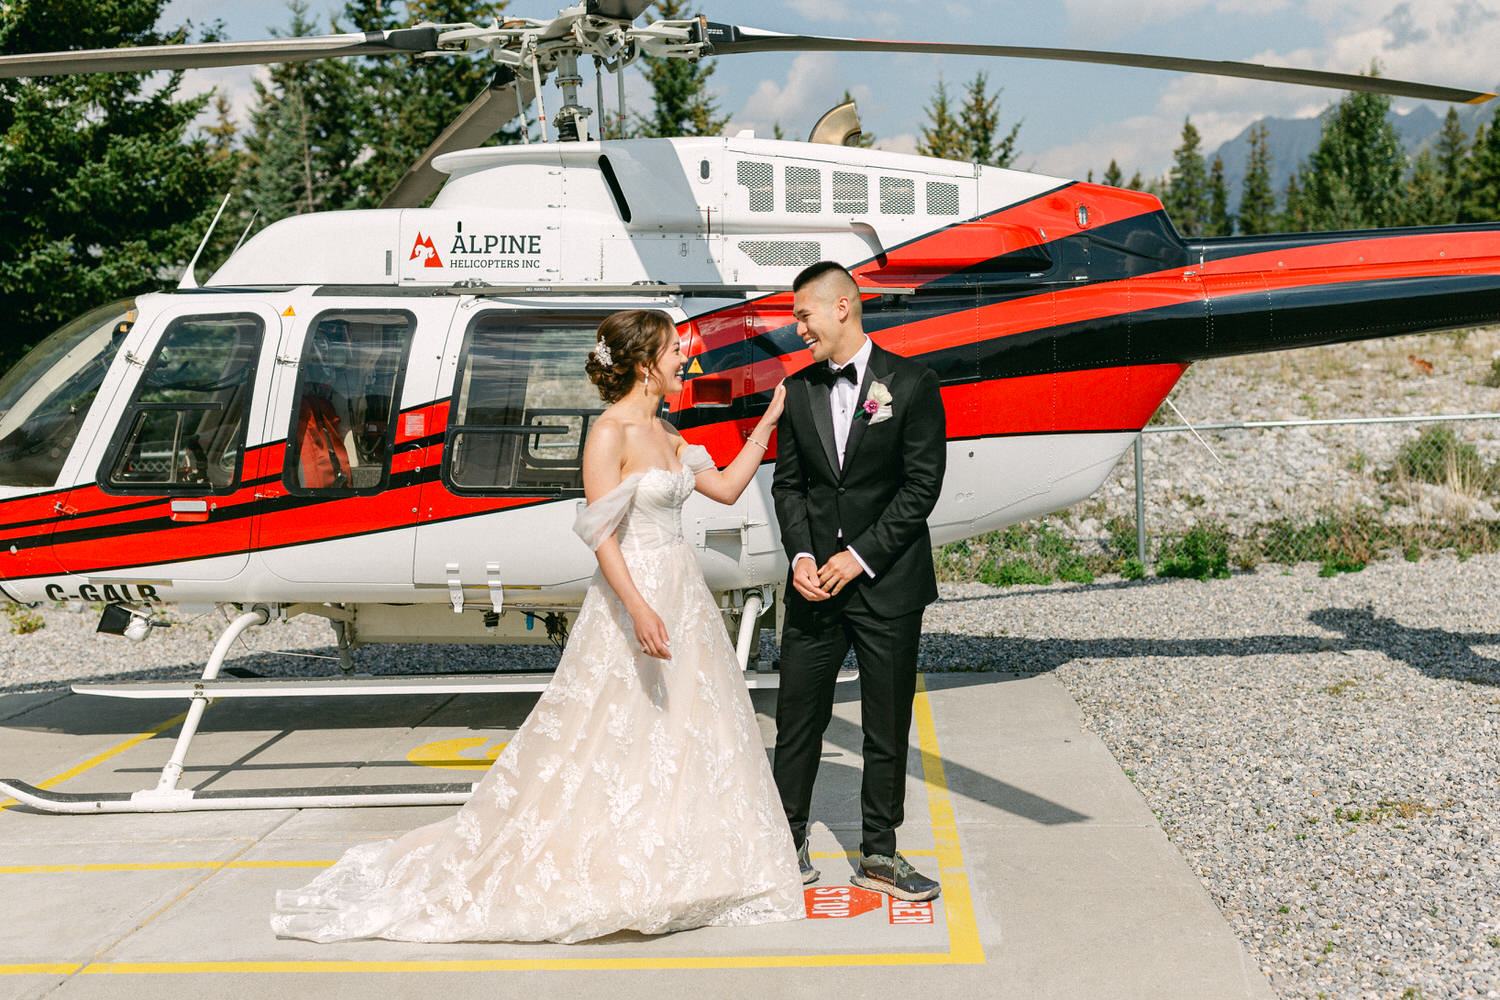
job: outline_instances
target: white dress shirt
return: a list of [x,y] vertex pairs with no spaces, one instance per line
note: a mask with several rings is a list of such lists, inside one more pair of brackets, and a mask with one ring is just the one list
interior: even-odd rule
[[[835,438],[835,448],[840,467],[843,466],[846,447],[853,421],[858,411],[860,386],[862,386],[872,351],[872,343],[867,336],[861,347],[845,365],[838,365],[829,360],[828,367],[836,373],[846,366],[854,367],[855,379],[852,383],[845,379],[836,380],[830,390],[829,402]],[[856,561],[867,576],[873,578],[875,574],[853,548],[845,548]],[[814,559],[812,553],[800,552],[793,559],[793,566],[803,558]]]

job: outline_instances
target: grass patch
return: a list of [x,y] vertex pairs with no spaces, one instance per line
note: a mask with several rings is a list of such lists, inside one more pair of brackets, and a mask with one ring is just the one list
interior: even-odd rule
[[1125,573],[1129,562],[1135,546],[1133,522],[1115,517],[1104,527],[1110,538],[1102,548],[1089,540],[1075,541],[1044,521],[1027,522],[940,547],[933,552],[939,579],[950,581],[979,581],[993,586],[1044,585],[1059,581],[1091,584],[1100,573]]
[[45,627],[45,620],[33,610],[23,605],[8,603],[5,606],[5,612],[11,624],[11,633],[21,635],[31,634]]

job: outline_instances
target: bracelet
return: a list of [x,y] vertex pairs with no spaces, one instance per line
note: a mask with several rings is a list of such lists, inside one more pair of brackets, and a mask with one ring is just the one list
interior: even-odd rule
[[755,444],[763,450],[767,450],[767,445],[762,443],[752,436],[747,436],[746,443]]

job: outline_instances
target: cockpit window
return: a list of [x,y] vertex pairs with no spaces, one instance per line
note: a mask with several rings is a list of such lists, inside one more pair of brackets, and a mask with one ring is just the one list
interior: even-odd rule
[[30,352],[0,380],[0,486],[47,487],[55,485],[62,467],[119,347],[135,320],[134,301],[125,300],[91,311],[56,331]]

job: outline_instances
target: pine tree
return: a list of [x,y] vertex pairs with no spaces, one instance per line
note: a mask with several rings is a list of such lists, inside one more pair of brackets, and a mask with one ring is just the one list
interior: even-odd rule
[[1283,196],[1283,207],[1278,228],[1284,232],[1295,233],[1308,231],[1308,215],[1298,175],[1294,172],[1289,177]]
[[1182,143],[1174,152],[1174,158],[1163,200],[1169,216],[1180,233],[1187,235],[1203,235],[1209,223],[1210,210],[1207,169],[1199,149],[1201,138],[1188,117],[1181,133]]
[[1483,222],[1500,220],[1500,109],[1487,129],[1483,125],[1477,130],[1467,178],[1467,195],[1460,209],[1459,222]]
[[[207,104],[209,97],[179,98],[180,74],[116,74],[0,79],[0,307],[7,319],[0,347],[0,371],[23,350],[66,320],[111,300],[174,284],[230,182],[231,167],[206,137],[191,132],[191,123]],[[196,34],[191,25],[157,29],[165,0],[18,0],[0,5],[0,53],[51,51],[61,43],[81,48],[160,44]]]
[[1450,107],[1435,145],[1438,170],[1444,181],[1448,196],[1455,206],[1455,213],[1467,194],[1464,188],[1468,147],[1467,137],[1460,122],[1456,109]]
[[1017,122],[1003,138],[998,138],[1000,91],[988,92],[986,75],[980,72],[966,85],[963,103],[955,115],[941,75],[927,111],[928,123],[922,128],[923,140],[918,145],[918,152],[927,155],[1003,167],[1011,166],[1017,152],[1016,143],[1022,122]]
[[944,80],[940,73],[931,101],[926,110],[927,124],[921,128],[922,138],[917,145],[917,152],[922,155],[954,160],[963,159],[965,152],[958,119],[953,115]]
[[1347,94],[1325,118],[1320,142],[1301,171],[1302,199],[1309,229],[1323,230],[1380,227],[1394,224],[1401,217],[1407,157],[1393,126],[1387,119],[1392,99],[1386,95],[1358,92]]
[[1271,158],[1268,145],[1268,130],[1264,122],[1252,127],[1248,136],[1249,150],[1246,173],[1243,181],[1238,221],[1240,231],[1248,236],[1274,232],[1276,199],[1271,183]]
[[1116,160],[1111,159],[1108,167],[1104,173],[1102,179],[1102,183],[1108,186],[1115,187],[1121,187],[1123,184],[1123,174]]
[[1221,157],[1216,156],[1211,167],[1208,183],[1208,210],[1205,234],[1211,236],[1228,236],[1233,234],[1234,220],[1228,209],[1228,196],[1224,165]]
[[1420,226],[1452,223],[1457,210],[1448,192],[1448,186],[1437,157],[1431,150],[1424,150],[1415,160],[1411,175],[1407,182],[1399,222],[1404,225]]
[[[269,68],[269,83],[255,81],[256,101],[251,113],[251,132],[245,141],[249,165],[248,203],[264,224],[290,215],[346,207],[356,202],[355,164],[364,147],[352,133],[354,123],[369,112],[355,86],[355,69],[344,60],[328,59],[276,64]],[[281,35],[298,38],[321,30],[307,17],[307,0],[291,0],[291,23]]]
[[[487,87],[496,67],[486,58],[456,54],[432,59],[403,56],[370,57],[351,60],[324,60],[343,64],[351,76],[345,101],[350,109],[344,125],[352,143],[360,152],[348,170],[347,202],[340,207],[376,207],[446,127]],[[404,28],[421,21],[436,23],[487,23],[504,9],[505,4],[471,0],[346,0],[336,31]],[[520,139],[519,127],[509,124],[482,145],[511,143]]]
[[1138,191],[1144,190],[1144,184],[1139,169],[1133,175],[1129,183],[1126,185],[1127,189]]
[[[719,115],[708,90],[708,80],[716,68],[710,59],[693,63],[681,58],[663,58],[645,57],[644,75],[652,87],[654,104],[652,115],[638,118],[637,134],[646,137],[701,136],[719,135],[728,120],[728,115]],[[689,17],[687,0],[655,0],[656,17],[665,20],[680,20]]]

